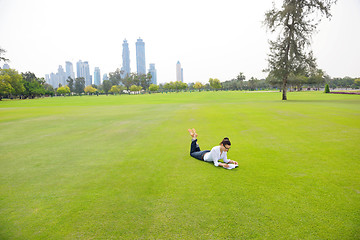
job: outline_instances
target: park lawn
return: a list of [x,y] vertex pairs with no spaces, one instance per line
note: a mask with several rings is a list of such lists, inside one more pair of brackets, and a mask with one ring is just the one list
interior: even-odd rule
[[[0,239],[360,239],[360,96],[348,95],[333,95],[314,92],[288,93],[288,101],[281,101],[281,93],[253,92],[194,92],[142,95],[62,97],[28,100],[0,101]],[[190,138],[186,129],[191,127],[197,128],[199,144],[202,149],[210,149],[227,136],[233,142],[228,157],[239,162],[239,168],[228,170],[189,157]]]

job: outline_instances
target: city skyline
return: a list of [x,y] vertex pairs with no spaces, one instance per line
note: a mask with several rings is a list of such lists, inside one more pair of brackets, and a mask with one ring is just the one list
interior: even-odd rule
[[[158,84],[176,80],[176,70],[173,65],[180,59],[186,69],[185,82],[208,82],[208,78],[217,78],[223,81],[231,79],[243,72],[247,80],[253,77],[261,79],[267,76],[262,70],[267,68],[268,41],[275,38],[263,25],[265,11],[272,9],[272,1],[263,0],[257,1],[234,1],[226,0],[222,3],[184,0],[176,10],[169,3],[157,0],[151,2],[142,0],[121,2],[109,1],[100,4],[81,0],[77,1],[64,0],[59,3],[55,0],[50,2],[39,0],[28,1],[20,0],[1,0],[0,5],[0,33],[2,37],[0,47],[6,50],[5,57],[10,59],[9,65],[20,72],[30,71],[41,77],[56,69],[57,65],[65,60],[74,64],[81,58],[90,62],[92,72],[94,66],[98,66],[105,73],[113,72],[122,65],[122,51],[121,44],[125,38],[130,43],[130,67],[135,73],[136,65],[136,52],[133,46],[139,36],[147,42],[146,57],[148,62],[155,62],[158,70]],[[319,67],[332,77],[360,77],[360,65],[358,60],[360,31],[360,1],[356,0],[337,1],[339,2],[331,8],[332,20],[324,18],[312,38],[312,48]],[[94,27],[107,33],[106,37],[102,34],[93,34]],[[66,28],[66,34],[59,34],[59,30]],[[275,0],[275,5],[279,7],[282,1]],[[76,26],[78,22],[83,22],[81,29]],[[129,9],[119,14],[119,9]],[[79,38],[70,36],[89,36]],[[64,18],[64,11],[69,17]],[[93,18],[96,14],[100,17]],[[140,10],[139,5],[143,6]]]

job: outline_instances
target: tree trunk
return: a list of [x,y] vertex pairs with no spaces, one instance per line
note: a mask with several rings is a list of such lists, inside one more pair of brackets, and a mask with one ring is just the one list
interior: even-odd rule
[[283,81],[283,89],[282,100],[287,100],[287,94],[286,96],[287,88],[287,78],[284,78]]

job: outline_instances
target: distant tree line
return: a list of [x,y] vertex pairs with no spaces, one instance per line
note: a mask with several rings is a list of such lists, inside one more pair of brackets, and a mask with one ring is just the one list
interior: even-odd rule
[[[235,78],[222,82],[218,79],[214,78],[210,78],[208,83],[195,82],[187,84],[179,81],[166,83],[158,85],[150,84],[151,79],[151,75],[139,75],[132,73],[124,78],[121,78],[121,73],[118,69],[114,72],[109,74],[109,80],[104,80],[101,85],[93,85],[85,86],[85,78],[79,78],[73,79],[69,77],[67,80],[67,85],[63,86],[60,84],[58,88],[54,88],[45,82],[44,78],[37,78],[35,74],[31,72],[21,73],[20,75],[15,69],[0,69],[0,99],[4,98],[19,98],[23,99],[36,97],[60,95],[60,96],[89,94],[87,95],[112,94],[136,93],[145,92],[171,92],[188,91],[233,90],[245,90],[249,91],[262,90],[270,90],[281,89],[283,81],[270,74],[266,79],[259,79],[252,77],[247,81],[245,75],[241,72]],[[298,75],[290,74],[288,78],[287,87],[292,91],[308,90],[311,88],[318,90],[328,84],[331,89],[339,88],[354,89],[360,89],[360,78],[353,78],[349,77],[339,78],[332,78],[325,74],[320,69],[308,75]]]

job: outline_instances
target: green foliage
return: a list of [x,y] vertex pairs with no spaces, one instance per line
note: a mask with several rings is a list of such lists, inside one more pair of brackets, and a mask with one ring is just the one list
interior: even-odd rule
[[151,84],[149,88],[150,91],[153,92],[154,92],[159,90],[159,86],[155,84]]
[[109,75],[109,81],[110,81],[112,86],[117,85],[119,85],[122,80],[121,75],[122,73],[120,69],[118,67],[115,72],[110,72]]
[[141,91],[142,87],[140,86],[133,85],[130,87],[130,91],[132,92],[136,92]]
[[205,86],[201,83],[199,82],[196,82],[193,87],[198,90],[200,91],[200,89],[201,89]]
[[23,94],[24,95],[27,97],[29,97],[33,98],[37,96],[44,95],[45,93],[45,87],[44,89],[45,80],[42,78],[37,78],[35,74],[31,72],[25,72],[27,73],[22,73],[23,81],[23,83],[25,90]]
[[2,85],[3,85],[2,89],[4,89],[4,94],[7,94],[18,96],[24,93],[25,89],[23,83],[22,75],[17,72],[16,70],[12,69],[0,69],[0,76],[4,76],[2,78]]
[[75,87],[74,80],[69,76],[67,80],[66,81],[68,84],[67,85],[69,88],[71,92],[75,92]]
[[85,84],[85,79],[82,77],[78,78],[76,78],[75,81],[75,87],[74,92],[80,95],[80,94],[84,92]]
[[0,75],[0,99],[1,101],[2,96],[8,95],[12,93],[14,90],[12,86],[11,85],[11,80],[9,75]]
[[70,93],[70,88],[66,85],[67,86],[62,86],[57,89],[57,93],[65,96],[65,95]]
[[102,86],[103,84],[103,91],[106,93],[104,94],[109,94],[107,93],[111,90],[112,84],[110,80],[104,80]]
[[97,89],[93,87],[90,85],[88,87],[87,85],[84,89],[84,92],[88,94],[92,94],[98,91],[97,90]]
[[360,78],[358,78],[354,80],[354,84],[357,86],[360,86]]
[[324,92],[326,93],[330,93],[329,85],[327,83],[325,86],[325,91]]
[[122,91],[127,89],[126,88],[126,87],[118,85],[113,85],[115,86],[112,86],[109,92],[116,94],[121,94]]
[[216,89],[216,90],[221,88],[222,87],[219,79],[215,78],[216,79],[210,78],[209,81],[211,88]]

